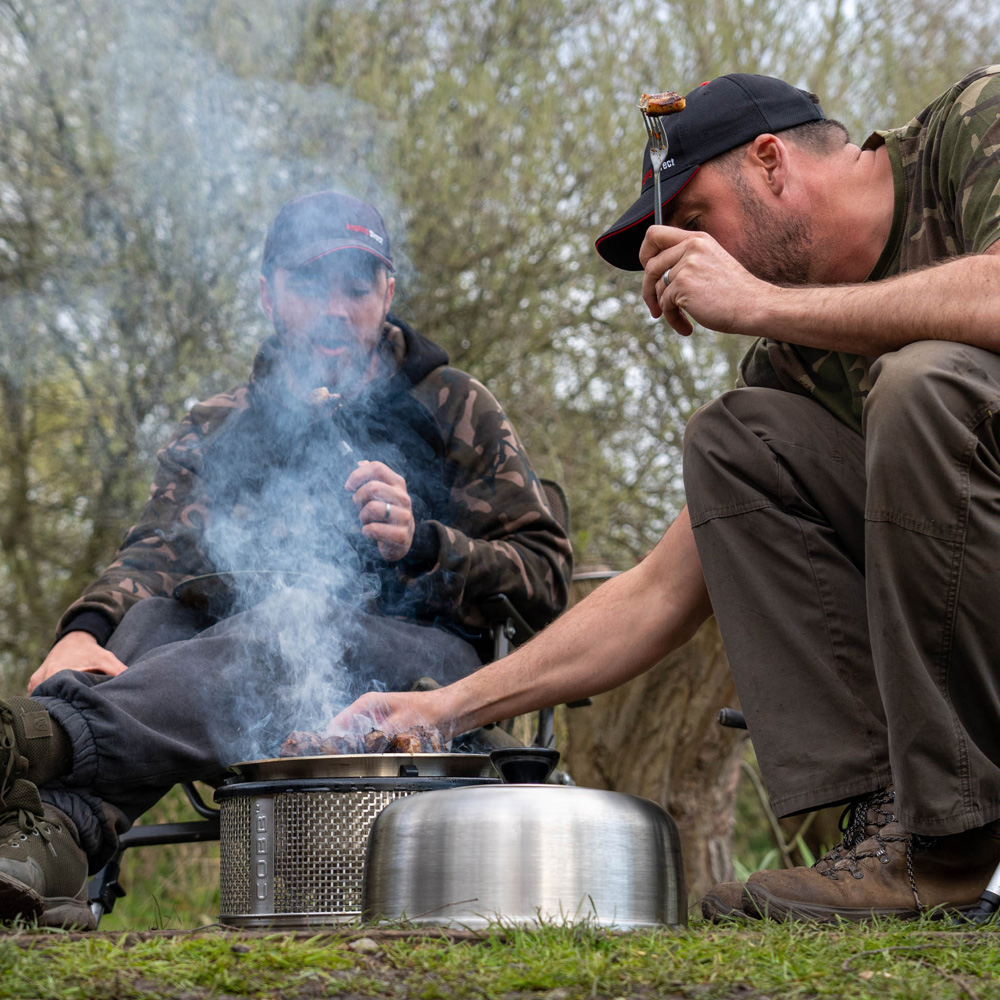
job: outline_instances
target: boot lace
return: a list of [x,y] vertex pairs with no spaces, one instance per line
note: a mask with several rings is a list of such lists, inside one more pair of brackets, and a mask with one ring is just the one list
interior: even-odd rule
[[919,897],[913,869],[913,852],[928,848],[936,839],[907,833],[901,829],[897,832],[888,832],[886,828],[897,820],[894,811],[884,807],[893,805],[895,796],[893,788],[889,787],[855,800],[846,807],[840,818],[840,827],[843,837],[841,842],[813,866],[824,876],[836,879],[846,870],[856,879],[862,879],[865,873],[858,863],[862,859],[874,857],[881,863],[888,864],[891,860],[886,849],[887,845],[894,842],[905,843],[905,868],[917,909],[922,911],[924,907]]
[[0,758],[4,763],[2,773],[0,773],[0,805],[4,804],[4,798],[11,784],[18,761],[17,745],[14,727],[14,713],[6,704],[0,703]]
[[49,822],[38,816],[34,812],[21,808],[9,808],[0,812],[0,830],[15,822],[17,829],[26,836],[37,834],[47,844],[51,843],[52,828]]

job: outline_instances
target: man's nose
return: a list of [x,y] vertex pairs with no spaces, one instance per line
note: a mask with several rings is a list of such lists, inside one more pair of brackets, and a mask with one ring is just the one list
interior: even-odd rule
[[323,307],[324,314],[331,317],[339,317],[346,318],[349,314],[349,298],[341,292],[333,290],[326,296]]

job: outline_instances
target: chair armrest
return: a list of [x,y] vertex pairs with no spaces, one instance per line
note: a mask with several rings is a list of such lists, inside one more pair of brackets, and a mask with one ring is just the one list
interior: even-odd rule
[[535,630],[531,627],[514,607],[506,595],[501,593],[489,597],[480,602],[480,607],[486,616],[491,630],[498,628],[503,628],[506,636],[514,646],[521,644],[529,639],[535,634]]

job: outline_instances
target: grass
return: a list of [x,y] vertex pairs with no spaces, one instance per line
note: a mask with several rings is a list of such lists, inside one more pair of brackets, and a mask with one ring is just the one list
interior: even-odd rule
[[180,934],[79,936],[26,932],[0,939],[0,997],[126,998],[319,997],[509,998],[538,997],[560,1000],[591,997],[800,998],[1000,998],[1000,934],[995,930],[955,931],[925,920],[911,924],[839,925],[822,928],[763,923],[747,927],[715,927],[701,922],[684,931],[614,933],[595,928],[548,927],[532,931],[498,927],[466,940],[370,930],[372,940],[358,942],[364,930],[306,937],[231,933],[212,928]]

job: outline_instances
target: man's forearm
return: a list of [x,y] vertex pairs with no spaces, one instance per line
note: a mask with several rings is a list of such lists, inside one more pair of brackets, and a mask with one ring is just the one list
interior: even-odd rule
[[965,343],[992,351],[1000,351],[1000,256],[994,253],[955,258],[937,266],[880,281],[855,285],[775,289],[761,303],[761,309],[751,310],[747,329],[735,331],[800,345],[874,357],[916,341],[940,339]]
[[686,507],[651,554],[635,568],[609,581],[515,653],[445,689],[456,733],[490,722],[609,690],[640,674],[692,636],[711,611],[688,517]]

